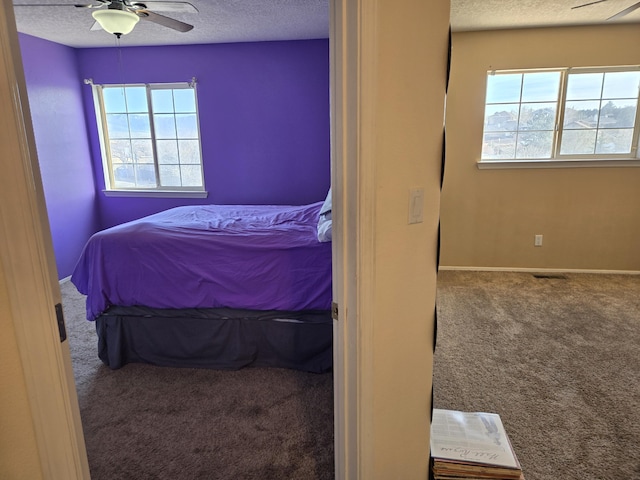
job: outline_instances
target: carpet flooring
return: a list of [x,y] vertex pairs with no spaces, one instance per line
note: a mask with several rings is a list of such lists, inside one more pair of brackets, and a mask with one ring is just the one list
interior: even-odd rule
[[434,407],[454,410],[494,412],[500,415],[528,480],[640,480],[640,276],[626,275],[568,274],[537,277],[527,273],[466,272],[443,271],[439,275],[437,300],[439,316],[437,345],[434,360]]
[[[434,407],[458,410],[499,413],[528,480],[640,480],[640,276],[625,275],[566,274],[537,276],[527,273],[441,271],[437,282],[438,334],[434,363]],[[96,339],[92,324],[84,319],[84,299],[69,282],[62,289],[82,418],[93,480],[146,479],[297,479],[333,479],[333,399],[331,374],[317,375],[278,369],[246,369],[234,372],[191,369],[174,369],[135,364],[113,371],[102,365],[96,354]]]
[[334,478],[333,425],[333,374],[315,374],[275,368],[247,368],[236,371],[167,368],[141,364],[130,364],[118,370],[110,370],[97,358],[97,339],[94,324],[85,320],[85,299],[70,282],[63,282],[61,289],[84,433],[92,480],[280,480],[284,479],[327,480]]

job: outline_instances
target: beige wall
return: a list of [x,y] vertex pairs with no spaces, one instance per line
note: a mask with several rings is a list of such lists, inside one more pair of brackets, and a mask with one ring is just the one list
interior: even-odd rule
[[[370,476],[365,472],[364,479],[426,479],[428,475],[431,385],[436,273],[436,257],[440,194],[440,179],[449,15],[449,1],[427,2],[423,0],[388,0],[377,3],[376,54],[374,59],[363,57],[363,61],[371,61],[369,73],[375,78],[373,98],[363,99],[363,107],[374,113],[363,140],[371,149],[366,160],[372,162],[376,228],[373,236],[375,277],[371,301],[372,343],[373,356],[371,365],[373,414],[372,424],[374,468]],[[408,225],[409,189],[424,187],[424,222]],[[366,89],[368,80],[362,79]]]
[[[584,66],[640,65],[640,28],[636,25],[625,26],[583,27],[458,33],[453,35],[452,66],[447,107],[447,159],[441,211],[442,241],[441,265],[459,267],[529,268],[640,271],[640,167],[600,168],[524,169],[479,170],[476,165],[480,156],[487,70],[495,69]],[[534,247],[534,234],[544,234],[543,247]]]

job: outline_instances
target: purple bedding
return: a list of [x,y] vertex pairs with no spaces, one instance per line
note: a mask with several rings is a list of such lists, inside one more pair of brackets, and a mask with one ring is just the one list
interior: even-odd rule
[[321,202],[303,206],[267,206],[211,205],[178,207],[98,232],[89,239],[71,277],[73,283],[81,293],[87,295],[87,319],[94,320],[111,305],[178,309],[187,308],[227,308],[257,310],[329,310],[331,302],[331,243],[320,243],[317,237],[317,226]]

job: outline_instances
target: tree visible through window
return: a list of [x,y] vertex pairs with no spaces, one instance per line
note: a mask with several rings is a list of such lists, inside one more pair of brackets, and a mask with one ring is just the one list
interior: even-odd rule
[[640,69],[633,67],[628,69],[565,69],[542,71],[490,72],[487,77],[487,83],[482,154],[481,159],[494,161],[584,159],[635,159],[638,141],[638,98],[640,83]]
[[194,87],[187,84],[156,85],[94,85],[94,93],[97,97],[98,112],[107,190],[204,190],[196,96]]

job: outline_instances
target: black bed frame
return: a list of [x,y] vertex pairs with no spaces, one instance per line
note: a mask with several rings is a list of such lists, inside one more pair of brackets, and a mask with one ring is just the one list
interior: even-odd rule
[[113,370],[132,362],[142,362],[161,366],[224,369],[238,369],[250,366],[287,368],[318,373],[330,372],[333,362],[333,323],[330,312],[325,310],[295,312],[222,309],[156,309],[145,307],[127,307],[113,306],[96,319],[99,358]]

